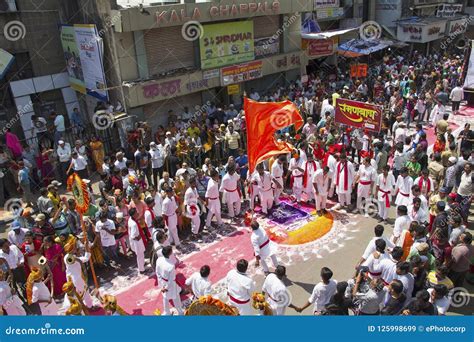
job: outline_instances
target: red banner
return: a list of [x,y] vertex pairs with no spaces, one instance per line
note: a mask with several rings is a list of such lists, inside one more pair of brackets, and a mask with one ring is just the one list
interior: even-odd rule
[[340,98],[336,98],[335,118],[335,122],[346,125],[358,128],[365,129],[375,132],[379,132],[381,128],[382,118],[382,108],[379,106],[369,104],[362,102]]
[[359,63],[361,64],[355,64],[351,65],[350,73],[352,78],[360,78],[367,77],[368,67],[368,65],[364,63]]

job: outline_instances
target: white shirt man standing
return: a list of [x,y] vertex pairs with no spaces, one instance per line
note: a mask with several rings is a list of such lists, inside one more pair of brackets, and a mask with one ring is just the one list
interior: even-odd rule
[[129,237],[130,247],[135,254],[136,254],[137,262],[138,269],[141,274],[145,274],[145,262],[144,260],[145,246],[140,233],[141,228],[139,224],[136,220],[138,215],[136,208],[131,208],[129,211],[128,229]]
[[307,160],[303,164],[304,173],[303,178],[303,190],[304,192],[307,196],[308,200],[314,199],[314,190],[312,182],[315,172],[321,168],[319,162],[318,162],[314,160],[314,156],[312,154],[308,154],[307,156]]
[[301,196],[303,189],[303,181],[304,171],[303,166],[304,160],[300,156],[298,151],[295,151],[290,161],[289,166],[289,171],[291,172],[291,176],[292,190],[297,202],[300,203],[301,201]]
[[229,164],[227,168],[227,172],[222,181],[220,188],[220,192],[223,192],[224,200],[227,205],[230,218],[233,220],[235,216],[239,216],[241,209],[240,180],[240,175],[235,172],[235,164]]
[[206,192],[205,196],[208,210],[206,221],[206,227],[210,229],[213,216],[215,216],[217,221],[218,226],[222,226],[221,212],[221,208],[219,188],[219,173],[214,169],[210,171],[210,176],[211,178],[208,183]]
[[392,192],[394,191],[396,182],[393,174],[389,172],[390,166],[386,165],[383,170],[381,174],[377,176],[376,181],[376,189],[378,204],[378,209],[379,220],[386,221],[392,198]]
[[274,200],[274,202],[277,206],[280,202],[279,199],[284,187],[283,176],[284,173],[283,164],[286,158],[284,155],[282,155],[278,157],[278,158],[272,165],[271,169],[271,173],[273,184]]
[[248,267],[248,262],[244,259],[240,259],[237,263],[236,269],[229,271],[226,277],[227,293],[229,299],[228,303],[236,307],[239,311],[240,315],[252,315],[253,313],[251,305],[251,297],[255,288],[255,281],[246,274]]
[[169,244],[174,243],[176,247],[180,246],[180,240],[178,235],[177,226],[178,221],[177,220],[177,215],[178,207],[175,198],[173,194],[173,189],[170,187],[166,187],[166,197],[163,202],[162,208],[163,212],[162,214],[169,232]]
[[331,176],[329,167],[327,165],[322,169],[318,169],[314,174],[312,181],[313,188],[316,208],[319,216],[322,216],[323,213],[326,213],[326,205],[328,194],[329,189],[331,182]]
[[[365,210],[362,206],[362,199],[368,200],[372,197],[373,189],[377,174],[375,169],[371,165],[370,161],[370,157],[366,157],[363,161],[362,165],[360,165],[356,179],[355,183],[359,182],[358,183],[357,192],[357,208],[360,210]],[[368,213],[366,211],[365,216],[368,217]]]
[[262,213],[266,215],[268,214],[268,210],[273,207],[273,201],[274,197],[272,189],[272,179],[270,173],[267,171],[265,171],[262,163],[259,163],[256,168],[257,172],[253,175],[252,179],[252,183],[257,185],[258,189],[258,194],[260,199],[260,203],[262,208]]
[[340,160],[336,165],[336,169],[334,177],[334,181],[336,188],[336,193],[338,194],[339,202],[339,208],[343,208],[349,206],[351,202],[351,194],[354,182],[355,173],[354,168],[352,162],[348,161],[346,156],[341,153]]
[[329,268],[323,267],[320,274],[322,281],[315,285],[313,289],[312,293],[307,302],[303,307],[295,309],[296,311],[301,312],[312,304],[314,304],[313,314],[320,315],[324,311],[325,307],[329,302],[332,296],[336,293],[337,285],[337,280],[332,279],[333,273]]
[[264,282],[262,287],[262,291],[266,296],[269,304],[272,311],[273,315],[278,316],[284,315],[287,307],[296,308],[291,302],[291,295],[283,281],[286,276],[286,267],[280,265],[275,268],[275,273],[271,273],[267,275]]
[[163,304],[164,310],[163,315],[170,315],[170,300],[173,300],[173,304],[177,311],[179,315],[183,315],[183,309],[181,301],[179,288],[176,282],[176,275],[175,266],[170,257],[172,254],[172,246],[164,246],[161,251],[163,256],[158,258],[156,265],[156,274],[158,279],[158,283],[161,288],[163,299]]
[[201,223],[200,218],[200,210],[198,205],[199,197],[196,186],[196,180],[193,176],[189,181],[189,188],[186,190],[184,198],[184,203],[186,210],[187,217],[191,219],[191,224],[192,232],[195,237],[198,235]]

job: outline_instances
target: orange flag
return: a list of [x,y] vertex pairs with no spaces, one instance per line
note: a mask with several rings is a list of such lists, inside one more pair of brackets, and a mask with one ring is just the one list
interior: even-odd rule
[[294,103],[290,101],[278,102],[257,102],[245,97],[244,102],[244,107],[247,132],[247,142],[249,166],[249,172],[252,173],[257,165],[264,160],[279,154],[290,153],[294,147],[290,144],[285,142],[278,142],[275,137],[275,132],[294,124],[297,131],[303,126],[303,119]]

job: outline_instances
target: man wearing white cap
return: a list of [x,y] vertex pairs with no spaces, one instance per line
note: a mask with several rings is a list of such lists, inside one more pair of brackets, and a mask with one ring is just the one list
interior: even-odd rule
[[[371,166],[370,162],[371,158],[366,156],[360,166],[354,183],[358,183],[357,192],[357,207],[359,210],[363,210],[362,203],[362,199],[365,199],[367,201],[372,197],[373,189],[377,174],[375,169]],[[369,215],[366,213],[366,217]]]
[[61,179],[64,183],[65,181],[67,176],[67,172],[68,168],[71,163],[71,151],[72,153],[71,147],[69,143],[65,143],[62,139],[58,141],[57,154],[59,159],[60,167],[60,173]]
[[355,173],[354,168],[352,162],[348,161],[345,154],[341,154],[339,162],[336,165],[336,173],[334,176],[334,181],[336,188],[336,192],[338,196],[339,204],[338,208],[343,208],[349,206],[351,203],[351,195],[354,182]]
[[174,243],[176,247],[180,246],[180,241],[178,236],[177,227],[177,218],[178,206],[176,202],[175,198],[173,194],[173,190],[171,187],[167,187],[165,191],[166,191],[166,197],[163,202],[162,208],[163,212],[162,214],[170,235],[169,236],[169,244]]
[[155,272],[157,276],[158,282],[162,292],[163,300],[164,315],[171,315],[170,306],[170,300],[173,300],[173,304],[176,309],[181,316],[183,313],[183,309],[180,296],[179,288],[176,282],[176,274],[175,265],[172,260],[172,246],[166,246],[161,249],[162,256],[157,259]]

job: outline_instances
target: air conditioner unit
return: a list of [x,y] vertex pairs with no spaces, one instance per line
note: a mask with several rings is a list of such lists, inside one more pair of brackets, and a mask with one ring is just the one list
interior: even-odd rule
[[17,0],[0,0],[0,12],[17,12],[16,1]]

